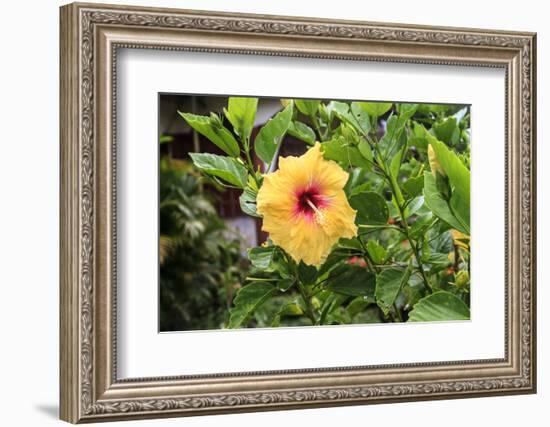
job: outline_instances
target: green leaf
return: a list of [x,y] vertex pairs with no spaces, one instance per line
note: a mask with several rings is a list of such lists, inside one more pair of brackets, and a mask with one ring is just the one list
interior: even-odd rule
[[371,120],[368,112],[361,107],[358,102],[351,102],[351,112],[355,120],[359,126],[361,131],[364,135],[368,134],[371,130]]
[[268,164],[271,162],[281,143],[283,138],[287,131],[291,122],[293,108],[291,103],[284,110],[276,114],[273,118],[269,119],[265,125],[260,130],[255,140],[255,151],[259,158]]
[[341,264],[330,272],[327,282],[327,289],[340,294],[351,296],[373,296],[375,291],[375,275],[369,272],[363,267],[346,264]]
[[398,112],[401,115],[405,115],[409,117],[409,118],[413,116],[418,109],[419,105],[420,104],[406,103],[400,103],[396,104]]
[[279,280],[277,283],[277,287],[280,291],[285,292],[289,289],[296,283],[296,279],[294,278],[286,278]]
[[259,269],[264,270],[268,269],[270,266],[274,257],[276,250],[276,246],[261,246],[252,248],[248,252],[248,256],[253,266]]
[[229,97],[227,110],[224,108],[225,115],[232,125],[236,134],[244,141],[249,140],[254,124],[258,101],[258,98],[238,97]]
[[324,275],[334,268],[349,257],[348,255],[335,253],[334,252],[329,255],[325,261],[320,267],[318,273],[319,278]]
[[448,230],[445,231],[443,231],[438,235],[429,239],[429,244],[432,252],[448,253],[454,250],[454,246],[452,233]]
[[450,145],[453,145],[458,142],[459,137],[460,133],[459,129],[457,125],[457,121],[455,117],[448,117],[448,118],[438,121],[433,124],[432,129],[435,135],[439,140],[444,142]]
[[375,264],[384,264],[387,258],[387,252],[385,248],[379,244],[374,240],[369,240],[367,243],[367,250],[370,257]]
[[401,289],[408,281],[410,274],[410,269],[389,268],[381,272],[376,279],[376,299],[378,305],[386,316],[388,314],[391,307],[394,303]]
[[393,104],[392,103],[376,102],[357,102],[358,105],[371,116],[375,117],[379,117],[383,115],[390,110]]
[[452,151],[442,142],[428,134],[428,140],[434,150],[437,159],[442,169],[448,177],[450,182],[453,187],[453,192],[457,192],[462,202],[467,204],[468,210],[470,205],[470,172],[457,155]]
[[385,158],[388,159],[393,158],[394,153],[402,147],[402,143],[407,141],[401,138],[407,122],[412,116],[415,113],[417,105],[415,104],[400,104],[401,111],[399,116],[393,115],[388,119],[386,127],[386,132],[380,140],[378,144],[383,153]]
[[356,146],[349,144],[344,138],[340,137],[320,144],[325,159],[330,160],[334,160],[346,168],[349,167],[361,167],[367,169],[372,165],[365,159]]
[[406,217],[409,217],[417,212],[424,204],[424,196],[418,196],[408,201],[406,205],[405,214]]
[[230,316],[227,328],[238,328],[247,322],[256,309],[262,305],[269,297],[275,293],[277,289],[270,284],[263,282],[253,282],[239,290],[234,300],[234,306],[230,311]]
[[386,224],[389,216],[389,210],[385,199],[377,193],[373,192],[361,192],[350,197],[350,205],[357,211],[356,222],[359,224]]
[[410,227],[410,235],[413,239],[417,239],[427,232],[428,228],[432,225],[433,219],[433,215],[431,211],[429,211],[422,215],[418,216],[414,222]]
[[470,310],[466,304],[458,297],[448,292],[442,291],[438,291],[420,300],[409,314],[409,322],[427,322],[438,321],[461,320],[470,320]]
[[299,304],[294,301],[283,304],[279,310],[275,315],[271,323],[271,327],[279,327],[280,323],[281,317],[286,316],[299,316],[304,314],[303,310]]
[[414,147],[423,151],[424,152],[426,151],[428,146],[428,142],[426,138],[413,136],[414,137],[409,137],[407,142],[409,147]]
[[356,297],[347,305],[346,309],[350,317],[352,318],[362,312],[367,307],[375,302],[374,299],[366,297]]
[[257,212],[256,203],[257,191],[251,187],[247,185],[242,193],[239,198],[239,201],[241,209],[244,213],[250,216],[261,218],[261,216]]
[[426,204],[434,214],[454,228],[466,234],[470,235],[469,228],[465,227],[455,216],[451,210],[447,202],[438,190],[435,179],[430,172],[424,172],[424,190],[425,202]]
[[295,104],[299,111],[305,115],[309,116],[313,116],[317,113],[319,105],[320,105],[321,101],[319,100],[303,100],[297,99],[293,101],[295,102]]
[[369,143],[365,140],[363,139],[359,142],[358,147],[358,149],[362,156],[370,162],[374,161],[373,160],[373,155],[372,150]]
[[398,150],[395,154],[392,159],[390,164],[389,171],[391,176],[395,181],[396,186],[398,181],[402,158],[403,154],[403,150]]
[[173,142],[174,138],[172,135],[161,135],[159,139],[159,144],[164,144],[168,143]]
[[470,204],[462,200],[458,192],[454,192],[451,197],[450,202],[450,207],[456,219],[463,225],[464,229],[470,230]]
[[414,178],[410,178],[405,181],[402,185],[408,197],[413,198],[421,194],[424,187],[424,179],[423,174],[419,176]]
[[368,115],[361,115],[361,108],[357,106],[353,107],[350,112],[350,107],[347,103],[336,101],[332,101],[330,105],[335,114],[341,122],[351,126],[359,132],[359,133],[364,134],[368,133],[370,129],[370,124]]
[[303,284],[310,285],[314,284],[317,278],[317,271],[316,267],[308,265],[300,261],[298,268],[298,275],[300,280]]
[[195,166],[206,173],[222,179],[227,182],[240,188],[244,188],[247,183],[247,171],[245,167],[233,158],[206,153],[190,153],[191,158]]
[[425,258],[423,257],[422,261],[430,264],[445,267],[451,264],[447,254],[439,253],[431,253]]
[[290,135],[303,141],[311,145],[315,142],[316,138],[316,134],[310,127],[303,123],[298,121],[292,121],[289,126],[287,131]]
[[187,113],[178,112],[180,115],[194,130],[203,135],[230,156],[235,157],[239,156],[239,146],[236,140],[229,130],[224,127],[219,120],[213,120],[212,117],[196,115]]

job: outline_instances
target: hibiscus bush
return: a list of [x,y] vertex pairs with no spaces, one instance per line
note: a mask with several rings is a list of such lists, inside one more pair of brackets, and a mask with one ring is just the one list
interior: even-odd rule
[[[379,102],[348,102],[325,100],[281,99],[281,109],[253,135],[258,98],[230,97],[223,114],[197,115],[186,112],[178,113],[190,126],[221,149],[226,154],[190,153],[195,167],[220,185],[240,189],[240,207],[246,215],[259,218],[268,237],[266,243],[248,249],[249,269],[243,285],[233,298],[225,324],[228,328],[289,325],[326,325],[380,322],[463,320],[470,318],[470,115],[468,106]],[[278,154],[289,137],[302,142],[302,156],[282,156]]]

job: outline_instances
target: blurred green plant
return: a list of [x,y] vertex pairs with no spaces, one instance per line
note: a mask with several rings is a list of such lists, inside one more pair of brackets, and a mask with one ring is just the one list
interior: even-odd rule
[[205,192],[199,175],[189,162],[163,157],[160,163],[160,233],[159,250],[160,272],[160,331],[170,331],[221,328],[227,321],[229,310],[235,293],[240,287],[247,269],[247,260],[241,256],[241,241],[238,235],[226,226],[223,221],[217,214],[212,200]]

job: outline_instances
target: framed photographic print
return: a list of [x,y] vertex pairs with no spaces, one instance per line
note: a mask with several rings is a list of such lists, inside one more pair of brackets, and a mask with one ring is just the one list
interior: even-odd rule
[[99,421],[527,393],[536,392],[535,276],[536,262],[535,104],[536,34],[488,30],[449,28],[72,3],[61,8],[61,418],[72,423]]

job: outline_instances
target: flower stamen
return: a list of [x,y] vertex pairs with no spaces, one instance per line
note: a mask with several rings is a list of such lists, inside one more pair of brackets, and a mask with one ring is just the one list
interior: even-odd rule
[[310,199],[306,196],[303,200],[309,205],[314,212],[315,213],[315,217],[317,221],[321,225],[325,223],[325,218],[324,213],[320,211]]

